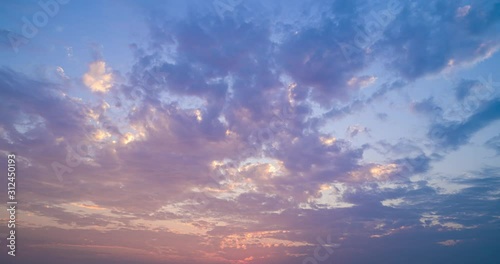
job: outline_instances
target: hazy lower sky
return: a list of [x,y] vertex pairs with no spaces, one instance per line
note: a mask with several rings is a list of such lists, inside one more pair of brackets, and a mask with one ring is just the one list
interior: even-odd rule
[[338,1],[287,1],[209,0],[205,1],[57,0],[24,1],[4,0],[0,4],[0,140],[1,166],[0,195],[7,201],[7,155],[15,152],[17,168],[16,257],[7,255],[8,210],[0,210],[0,259],[2,263],[85,263],[302,264],[341,263],[500,263],[500,54],[500,1]]

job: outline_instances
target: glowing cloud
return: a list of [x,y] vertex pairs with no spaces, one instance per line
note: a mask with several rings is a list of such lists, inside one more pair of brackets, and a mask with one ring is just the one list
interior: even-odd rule
[[95,61],[89,65],[89,69],[87,73],[84,74],[83,79],[84,84],[88,87],[94,92],[98,92],[105,93],[109,91],[113,84],[113,74],[109,73],[110,69],[106,67],[106,62],[102,61]]
[[330,146],[334,144],[337,140],[335,137],[320,137],[320,141],[325,145]]
[[390,174],[392,173],[397,169],[397,165],[395,164],[389,164],[385,165],[378,165],[370,169],[370,172],[374,178],[379,179],[387,179]]

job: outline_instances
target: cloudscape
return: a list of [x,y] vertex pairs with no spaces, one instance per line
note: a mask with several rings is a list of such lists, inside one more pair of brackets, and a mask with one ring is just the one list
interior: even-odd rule
[[0,4],[0,193],[3,203],[0,213],[0,263],[190,264],[451,263],[500,263],[500,53],[500,2],[492,0],[449,1],[429,0],[356,1],[352,0],[305,1],[195,0],[187,1],[79,0],[3,0]]

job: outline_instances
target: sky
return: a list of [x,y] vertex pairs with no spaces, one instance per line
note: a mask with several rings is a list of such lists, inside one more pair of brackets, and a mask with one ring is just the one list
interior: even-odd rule
[[278,0],[274,1],[220,0],[194,1],[70,0],[1,0],[0,5],[0,138],[2,199],[7,202],[7,156],[13,152],[16,157],[16,257],[8,255],[9,211],[0,209],[0,259],[2,263],[125,263],[281,264],[360,263],[500,263],[500,61],[500,1],[439,1],[435,0],[349,1]]

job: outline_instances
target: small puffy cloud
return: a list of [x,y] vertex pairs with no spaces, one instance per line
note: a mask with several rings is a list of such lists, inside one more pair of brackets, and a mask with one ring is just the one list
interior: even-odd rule
[[396,208],[400,205],[404,203],[406,201],[402,198],[398,198],[394,199],[388,199],[381,201],[381,202],[383,206]]
[[448,240],[439,242],[437,243],[444,246],[453,246],[458,245],[456,244],[463,242],[460,240]]
[[104,140],[112,136],[111,135],[108,131],[107,131],[99,129],[94,132],[94,136],[93,134],[95,140],[100,141]]
[[113,76],[109,68],[106,68],[106,61],[95,61],[89,65],[89,69],[87,73],[83,75],[83,80],[84,84],[88,87],[94,92],[100,92],[104,93],[109,91],[109,90],[113,85]]
[[487,141],[485,142],[485,146],[488,148],[495,150],[497,155],[500,155],[500,134],[496,136],[491,138]]
[[363,88],[371,85],[375,83],[377,79],[377,77],[375,76],[362,76],[358,77],[352,77],[347,83],[348,85],[352,87],[356,87]]
[[58,66],[56,69],[56,72],[59,77],[66,80],[70,78],[65,74],[65,73],[64,69],[62,67]]
[[370,170],[371,176],[377,179],[386,179],[390,176],[389,175],[396,171],[398,167],[397,166],[396,164],[389,164],[385,165],[377,165],[371,168]]
[[456,17],[463,17],[467,16],[467,13],[468,15],[470,8],[471,10],[471,6],[469,5],[465,5],[465,6],[457,8],[456,13]]
[[368,132],[369,130],[368,128],[358,125],[350,125],[346,130],[346,131],[350,138],[352,138],[359,134],[364,132]]
[[129,133],[125,133],[121,140],[122,143],[126,145],[130,143],[131,142],[132,142],[136,139],[134,135],[133,134],[128,132]]
[[388,164],[376,164],[368,165],[358,170],[351,171],[349,174],[351,180],[355,182],[374,181],[385,181],[390,180],[393,175],[401,170],[397,164],[392,163]]
[[320,137],[320,139],[321,143],[327,146],[330,146],[334,144],[337,140],[335,137]]

